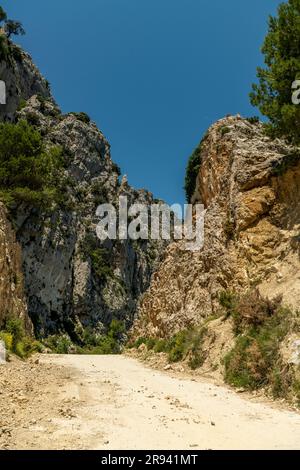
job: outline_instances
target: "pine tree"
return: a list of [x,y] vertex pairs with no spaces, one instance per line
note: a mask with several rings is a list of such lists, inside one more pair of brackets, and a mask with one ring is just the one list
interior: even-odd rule
[[0,5],[0,23],[1,23],[7,19],[7,15],[6,14],[2,7]]
[[269,29],[262,48],[265,59],[266,68],[257,68],[257,75],[259,80],[259,84],[254,84],[252,93],[250,95],[251,103],[259,108],[262,114],[270,118],[266,128],[273,137],[279,136],[283,136],[295,143],[300,143],[300,105],[293,104],[292,97],[294,91],[291,86],[298,86],[295,81],[300,79],[300,0],[288,0],[288,2],[281,4],[278,9],[278,13],[277,17],[269,17]]

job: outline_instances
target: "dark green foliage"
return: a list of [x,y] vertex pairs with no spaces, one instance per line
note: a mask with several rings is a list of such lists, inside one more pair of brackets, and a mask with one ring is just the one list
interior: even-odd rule
[[146,339],[144,344],[146,344],[148,350],[153,350],[155,346],[157,343],[156,339],[154,338],[150,338]]
[[25,202],[34,206],[42,207],[46,207],[54,201],[58,195],[58,180],[59,172],[62,166],[62,158],[60,149],[56,148],[46,151],[40,133],[25,121],[21,121],[17,124],[5,123],[0,123],[0,197],[9,207],[20,202]]
[[201,163],[201,142],[188,160],[188,164],[186,170],[185,183],[184,190],[185,188],[186,199],[189,204],[196,189],[196,182],[198,174],[200,169]]
[[225,372],[225,381],[233,386],[251,390],[267,387],[272,393],[275,398],[282,397],[300,401],[300,394],[298,388],[300,376],[300,368],[283,362],[281,354],[281,344],[288,334],[299,332],[300,322],[299,314],[282,307],[280,297],[271,301],[262,297],[257,289],[251,291],[239,298],[236,294],[222,294],[221,304],[227,308],[233,318],[234,330],[237,336],[234,347],[224,358]]
[[8,41],[5,35],[1,35],[0,33],[0,62],[4,60],[8,60],[9,55],[10,53],[10,49]]
[[295,80],[300,79],[300,0],[290,0],[279,5],[277,17],[270,17],[269,22],[269,30],[264,43],[262,50],[265,57],[265,68],[258,67],[257,74],[260,83],[253,85],[253,90],[250,95],[252,104],[260,109],[261,113],[269,118],[270,122],[266,127],[271,136],[285,136],[295,143],[300,142],[300,106],[292,104],[292,84]]
[[300,153],[292,153],[285,156],[279,161],[275,161],[273,164],[272,174],[275,176],[280,176],[287,172],[289,169],[298,165],[300,161]]
[[25,99],[21,98],[18,106],[18,111],[20,111],[26,107],[27,105],[27,103]]
[[15,349],[17,343],[21,341],[25,336],[25,332],[23,323],[20,319],[12,317],[7,320],[5,326],[5,330],[6,332],[11,334],[13,338],[13,349]]
[[119,166],[115,163],[113,161],[112,165],[112,169],[119,177],[121,174],[121,170]]
[[230,128],[226,126],[222,126],[219,131],[220,131],[221,135],[223,136],[230,132]]
[[22,320],[16,317],[12,316],[7,319],[5,323],[4,330],[0,332],[0,338],[4,340],[9,353],[10,352],[13,353],[23,359],[28,358],[32,354],[38,352],[42,352],[43,348],[41,344],[37,341],[30,337],[26,334],[24,324]]
[[145,337],[141,337],[136,340],[137,341],[131,342],[126,346],[130,349],[134,349],[132,348],[138,349],[142,344],[146,344],[147,340],[147,338]]
[[54,335],[49,337],[44,340],[44,345],[54,353],[57,354],[69,354],[72,350],[73,346],[72,342],[68,336],[66,335]]
[[252,390],[262,387],[274,382],[274,374],[276,374],[276,368],[280,361],[280,343],[289,331],[290,311],[283,309],[278,309],[271,317],[266,317],[262,323],[258,323],[245,329],[245,333],[241,334],[237,339],[234,347],[226,356],[224,361],[225,365],[225,379],[227,383],[239,387],[248,388]]
[[123,339],[125,332],[125,326],[123,322],[114,318],[110,324],[110,325],[106,334],[96,334],[91,328],[87,328],[84,332],[83,337],[84,346],[77,348],[76,352],[82,354],[120,354],[121,352]]
[[228,213],[227,218],[224,224],[224,231],[226,236],[228,240],[233,240],[235,236],[236,229],[236,225],[234,220],[230,213]]
[[47,80],[45,80],[45,85],[48,91],[50,92],[51,90],[51,86],[49,81]]
[[48,337],[44,341],[45,346],[50,349],[52,353],[59,354],[92,354],[96,355],[109,354],[120,354],[122,349],[122,345],[124,338],[125,330],[125,326],[123,322],[114,318],[110,324],[106,333],[100,334],[96,332],[93,328],[89,327],[84,330],[81,336],[81,342],[80,346],[72,342],[70,338],[66,334],[62,335],[60,334]]
[[21,35],[26,34],[20,22],[7,19],[7,14],[0,5],[0,28],[3,28],[5,34],[0,34],[0,61],[4,60],[8,60],[12,54],[17,59],[17,50],[20,49],[9,40],[12,35]]
[[92,268],[94,272],[98,278],[100,282],[105,282],[108,277],[113,277],[114,275],[113,270],[110,265],[110,255],[109,251],[104,248],[97,248],[90,253],[90,256],[92,264]]
[[26,115],[26,119],[28,123],[32,126],[38,126],[40,121],[39,122],[39,118],[37,114],[33,112],[28,112]]
[[249,117],[245,119],[251,124],[257,124],[261,121],[260,120],[258,116],[252,116],[254,117]]
[[180,331],[169,339],[140,337],[132,344],[129,347],[138,349],[141,344],[145,344],[148,350],[152,350],[156,353],[161,353],[163,352],[167,354],[169,362],[173,363],[188,359],[189,366],[193,369],[199,368],[204,362],[206,356],[202,350],[202,345],[204,337],[207,332],[206,328],[189,328],[191,329]]
[[3,27],[7,38],[9,39],[12,35],[24,35],[25,33],[24,29],[22,25],[19,21],[15,21],[10,19],[7,19],[7,15],[6,13],[0,5],[0,27],[2,27],[1,23],[5,22],[4,23]]
[[[155,344],[153,348],[155,353],[167,352],[168,348],[168,341],[164,339],[157,339]],[[146,340],[145,344],[147,345],[147,341],[149,340]]]
[[235,315],[236,309],[237,299],[236,295],[232,292],[227,290],[228,291],[222,291],[219,295],[219,302],[222,307],[226,310],[226,318],[230,317]]
[[5,11],[4,12],[3,7],[0,6],[0,23],[1,23],[7,19],[7,15]]
[[13,35],[24,35],[25,33],[25,31],[22,25],[19,21],[10,20],[6,20],[5,23],[4,29],[7,36],[7,38],[9,38]]
[[108,201],[108,193],[106,188],[103,184],[102,182],[97,182],[92,185],[91,190],[93,194],[95,197],[95,202],[97,206],[105,203]]
[[91,120],[89,116],[86,113],[82,112],[78,113],[75,112],[71,113],[72,114],[79,120],[84,123],[87,124],[89,124]]
[[113,270],[111,266],[111,256],[110,251],[105,248],[99,246],[99,242],[97,238],[92,234],[88,233],[85,237],[81,245],[81,248],[84,259],[90,259],[92,267],[93,272],[101,283],[104,283],[109,277],[113,278],[114,274]]

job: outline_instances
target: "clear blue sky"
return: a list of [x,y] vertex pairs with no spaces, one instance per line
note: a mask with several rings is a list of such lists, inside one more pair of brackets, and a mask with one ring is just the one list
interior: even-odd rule
[[266,32],[268,15],[275,13],[279,0],[140,0],[25,0],[0,0],[10,17],[21,20],[27,32],[26,37],[17,39],[32,56],[42,72],[51,83],[53,94],[64,112],[85,111],[93,118],[111,143],[113,160],[119,164],[133,186],[146,188],[169,203],[184,202],[183,183],[187,159],[211,123],[227,114],[239,113],[246,116],[258,114],[250,105],[248,95],[251,83],[255,80],[256,67],[262,62],[260,47]]

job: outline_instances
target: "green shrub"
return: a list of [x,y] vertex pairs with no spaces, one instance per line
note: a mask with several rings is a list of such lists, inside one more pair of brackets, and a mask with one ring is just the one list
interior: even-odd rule
[[131,348],[133,348],[138,349],[142,344],[146,344],[147,342],[147,338],[145,337],[141,337],[137,339],[136,340],[128,346]]
[[156,344],[156,339],[154,338],[148,338],[145,344],[146,344],[148,350],[153,350]]
[[52,353],[59,354],[69,354],[73,346],[73,344],[69,336],[65,335],[61,335],[57,334],[59,335],[54,335],[50,336],[44,340],[44,345],[51,350]]
[[299,152],[295,152],[284,156],[280,161],[275,161],[273,162],[272,175],[277,176],[281,176],[285,174],[288,170],[298,165],[300,161],[300,154]]
[[11,207],[14,203],[25,202],[40,207],[48,207],[50,202],[54,202],[59,192],[59,178],[62,165],[62,157],[60,148],[56,148],[46,151],[44,147],[41,135],[36,129],[25,121],[21,121],[17,124],[7,123],[0,123],[0,192],[2,200]]
[[199,146],[195,150],[189,159],[186,170],[185,183],[184,190],[185,188],[186,199],[189,204],[196,189],[196,182],[198,174],[200,169],[201,163],[201,150],[202,140]]
[[114,272],[110,265],[110,255],[109,251],[103,248],[97,248],[90,253],[91,262],[93,271],[98,278],[100,282],[104,282],[110,277],[114,277]]
[[17,344],[23,340],[25,336],[25,331],[23,321],[20,319],[12,317],[7,320],[5,324],[5,331],[11,335],[13,339],[12,349],[14,350]]
[[204,363],[207,357],[207,353],[203,349],[203,342],[208,330],[206,327],[203,327],[199,330],[193,330],[190,335],[188,346],[189,362],[188,360],[189,367],[193,370],[200,368]]
[[116,163],[112,162],[112,169],[119,177],[121,174],[121,170],[120,168]]
[[167,352],[168,350],[168,341],[164,339],[158,339],[154,347],[154,352],[156,353]]
[[235,308],[233,311],[234,329],[235,333],[238,334],[244,331],[249,327],[256,327],[264,324],[269,319],[272,317],[276,317],[276,315],[281,308],[282,296],[277,297],[272,300],[266,299],[262,297],[258,289],[256,288],[248,292],[237,301]]
[[27,105],[27,101],[25,99],[21,98],[19,102],[18,109],[18,111],[20,111],[26,107]]
[[43,347],[40,343],[27,335],[25,331],[23,320],[15,317],[10,317],[5,321],[4,331],[0,331],[0,337],[5,343],[7,351],[15,354],[21,358],[24,359],[28,357],[32,354],[36,352],[42,352]]
[[188,357],[188,363],[191,368],[195,369],[201,366],[205,360],[206,356],[202,350],[202,346],[204,337],[208,330],[204,327],[199,329],[195,328],[180,331],[169,339],[157,338],[150,338],[140,337],[129,347],[139,348],[141,344],[145,344],[148,350],[152,350],[156,353],[166,353],[168,356],[168,361],[172,363],[178,362],[184,360]]
[[34,112],[27,112],[26,117],[26,119],[29,124],[34,127],[39,125],[40,121],[39,116]]
[[294,380],[292,385],[294,394],[296,398],[298,406],[300,407],[300,370],[298,367],[298,377]]
[[82,112],[76,113],[78,112],[74,112],[70,113],[70,114],[74,115],[77,119],[86,124],[89,124],[91,120],[89,116],[86,113]]
[[258,124],[260,122],[260,118],[257,116],[252,116],[254,117],[249,117],[245,119],[251,124]]
[[0,331],[0,339],[5,342],[4,343],[7,351],[12,351],[13,345],[13,338],[12,334],[4,331]]
[[124,322],[121,321],[116,319],[113,319],[110,324],[108,332],[108,336],[116,340],[120,340],[124,334],[125,332],[125,326]]
[[245,328],[245,331],[237,337],[234,348],[227,354],[224,360],[225,368],[225,381],[230,384],[239,387],[247,388],[251,390],[257,389],[273,383],[274,389],[278,394],[279,387],[277,366],[280,362],[280,344],[288,333],[290,328],[292,314],[289,310],[281,308],[273,310],[270,316],[266,310],[262,311],[261,315],[257,315],[257,310],[253,309],[253,315],[247,307],[248,314],[240,324],[238,329]]
[[235,315],[236,309],[237,298],[235,294],[228,290],[226,291],[222,291],[219,293],[219,297],[218,299],[220,304],[226,311],[226,318]]
[[88,232],[85,237],[81,243],[81,249],[83,257],[86,260],[90,259],[93,272],[101,283],[104,283],[109,277],[114,279],[114,272],[111,266],[111,256],[110,251],[105,248],[99,246],[99,242],[95,235]]
[[83,337],[83,346],[77,348],[77,352],[80,354],[119,354],[121,351],[125,329],[125,324],[121,321],[114,318],[111,322],[106,334],[98,334],[94,332],[92,328],[88,328],[84,330]]
[[178,362],[184,359],[185,354],[186,355],[187,351],[188,331],[184,330],[185,331],[181,331],[171,338],[167,348],[168,350],[168,358],[170,362]]
[[92,185],[91,190],[92,193],[95,197],[95,201],[97,205],[98,207],[98,205],[106,203],[108,200],[108,192],[106,188],[103,184],[102,182],[97,182]]
[[230,132],[231,131],[229,127],[225,126],[222,126],[219,130],[222,136],[223,136]]

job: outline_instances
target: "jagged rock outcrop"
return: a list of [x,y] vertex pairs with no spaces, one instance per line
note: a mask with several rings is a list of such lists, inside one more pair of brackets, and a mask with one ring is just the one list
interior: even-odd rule
[[24,294],[23,276],[21,258],[21,250],[19,245],[16,241],[15,234],[8,219],[6,210],[2,203],[0,203],[0,329],[4,324],[6,319],[13,316],[23,319],[28,333],[32,332],[32,325],[27,312],[26,300]]
[[222,290],[243,291],[257,285],[263,295],[270,298],[282,294],[284,303],[298,309],[300,302],[300,236],[300,152],[279,140],[272,141],[264,134],[262,124],[253,124],[239,116],[220,120],[210,128],[201,145],[201,164],[193,201],[203,203],[206,209],[205,224],[205,242],[202,251],[191,252],[184,249],[185,241],[173,242],[167,249],[162,263],[141,303],[135,327],[135,334],[150,336],[166,336],[194,324],[201,324],[203,320],[220,309],[218,295]]
[[65,186],[63,200],[53,208],[40,210],[25,204],[19,206],[14,215],[17,239],[22,249],[22,260],[26,298],[29,315],[39,336],[65,331],[74,339],[78,339],[84,327],[88,326],[100,330],[111,322],[112,318],[124,320],[129,328],[132,322],[138,299],[149,285],[152,273],[166,244],[165,242],[118,240],[100,243],[96,236],[96,208],[101,203],[112,203],[117,206],[119,195],[127,195],[129,205],[137,202],[149,205],[153,200],[152,194],[144,190],[135,190],[128,185],[127,180],[119,181],[120,172],[116,164],[111,160],[109,142],[84,113],[62,115],[50,94],[47,83],[39,73],[28,55],[18,49],[18,53],[7,61],[1,61],[0,76],[9,83],[7,104],[1,111],[0,118],[13,121],[25,119],[39,130],[47,147],[60,147],[65,165],[57,183]]
[[18,46],[10,42],[10,52],[7,57],[3,57],[0,50],[0,79],[6,83],[6,105],[0,105],[0,120],[4,120],[13,121],[15,118],[15,114],[20,104],[21,100],[28,100],[31,96],[40,94],[42,96],[50,98],[50,94],[49,85],[32,61],[31,57]]

